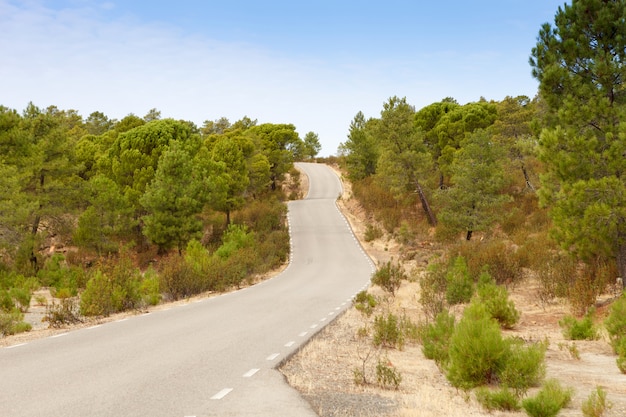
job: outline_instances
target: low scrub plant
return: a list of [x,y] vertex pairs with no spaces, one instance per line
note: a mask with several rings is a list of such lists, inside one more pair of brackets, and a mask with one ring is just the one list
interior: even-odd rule
[[509,355],[509,343],[503,339],[500,328],[497,322],[491,318],[484,305],[475,301],[466,308],[450,339],[449,352],[449,362],[447,368],[447,377],[453,386],[464,389],[469,389],[479,386],[497,382],[500,373],[505,365],[505,361]]
[[518,396],[512,391],[505,387],[496,390],[492,390],[486,387],[481,387],[476,390],[475,395],[478,402],[488,411],[517,411],[521,408]]
[[371,316],[377,304],[377,302],[374,296],[368,293],[365,290],[358,293],[357,294],[353,302],[356,309],[366,316]]
[[446,278],[446,268],[444,262],[434,262],[428,266],[426,273],[420,277],[419,281],[420,285],[420,296],[419,301],[428,319],[435,319],[439,313],[444,311],[446,304],[446,289],[447,285]]
[[609,314],[604,322],[605,327],[609,335],[611,344],[615,352],[617,353],[617,348],[623,339],[626,339],[626,293],[625,293],[612,304],[610,310]]
[[449,358],[449,351],[450,339],[454,331],[455,323],[455,317],[446,310],[444,310],[437,315],[433,323],[426,324],[422,329],[421,336],[422,346],[422,350],[426,358],[434,360],[441,369],[445,368]]
[[519,397],[526,393],[529,388],[540,385],[544,378],[546,371],[544,359],[548,345],[547,341],[527,345],[521,339],[507,338],[508,347],[504,362],[499,374],[498,378],[501,385],[513,390],[516,394]]
[[584,417],[600,417],[604,416],[606,412],[612,408],[612,403],[608,401],[606,392],[602,388],[598,386],[596,390],[592,391],[588,398],[583,402],[581,409]]
[[552,379],[545,382],[544,386],[535,396],[526,398],[522,402],[522,407],[530,417],[555,417],[563,407],[567,406],[570,402],[574,390],[563,388],[557,380]]
[[389,312],[387,315],[382,314],[375,317],[373,331],[373,344],[378,347],[395,348],[402,349],[404,345],[404,336],[401,330],[397,316]]
[[78,323],[82,321],[80,315],[78,303],[75,298],[62,298],[58,302],[54,301],[46,306],[46,312],[43,320],[48,322],[50,327],[59,328],[66,325]]
[[465,258],[461,256],[459,256],[454,259],[453,263],[446,273],[446,299],[449,305],[453,305],[470,302],[470,301],[474,291],[474,285],[468,270]]
[[568,314],[559,321],[559,326],[561,327],[563,335],[567,340],[596,340],[598,337],[598,331],[593,321],[594,309],[590,309],[582,319],[578,319]]
[[382,237],[383,236],[383,232],[378,226],[370,224],[367,224],[366,229],[364,233],[364,240],[367,242],[371,242]]
[[397,390],[402,380],[402,377],[400,373],[391,363],[388,358],[380,358],[376,366],[376,377],[378,386],[384,389],[393,389]]
[[480,302],[484,304],[491,317],[498,321],[501,327],[508,329],[512,329],[519,320],[520,312],[516,309],[514,304],[508,297],[508,292],[505,287],[498,285],[485,268],[481,274],[477,288],[477,297]]
[[0,309],[0,336],[6,336],[28,331],[30,331],[32,327],[30,324],[23,321],[24,316],[22,312],[18,309],[14,309],[7,311],[3,309]]
[[401,265],[390,260],[381,266],[373,275],[371,279],[372,283],[379,286],[392,295],[399,289],[402,281],[407,279],[406,273]]

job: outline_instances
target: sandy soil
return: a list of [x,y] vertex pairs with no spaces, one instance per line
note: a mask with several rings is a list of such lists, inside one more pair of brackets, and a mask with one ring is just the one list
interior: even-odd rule
[[[418,345],[408,343],[403,350],[378,350],[371,347],[371,339],[360,337],[357,332],[368,323],[361,313],[352,308],[324,329],[307,345],[282,366],[281,370],[291,385],[300,391],[321,417],[350,416],[397,416],[401,417],[420,416],[525,416],[524,412],[486,412],[476,401],[474,396],[451,387],[433,361],[426,359]],[[560,412],[559,416],[582,416],[581,405],[598,386],[603,388],[613,406],[604,416],[626,416],[626,375],[620,373],[605,334],[597,341],[568,341],[563,338],[558,321],[570,311],[566,304],[557,302],[542,306],[537,300],[538,283],[528,279],[509,292],[516,306],[522,313],[520,322],[515,329],[505,333],[530,341],[549,340],[549,346],[546,356],[547,378],[557,378],[564,386],[572,387],[575,391],[571,404]],[[400,258],[400,246],[384,238],[367,244],[363,239],[366,222],[363,212],[350,196],[350,187],[346,185],[344,196],[337,202],[363,246],[376,263]],[[405,315],[416,323],[424,319],[419,303],[419,285],[415,282],[405,282],[395,298],[384,307],[399,315]],[[396,367],[403,378],[398,390],[384,390],[376,387],[375,367],[379,357]],[[427,245],[417,252],[417,260],[406,266],[418,274],[423,270],[427,260],[434,255],[434,250]],[[364,361],[369,385],[355,385],[353,369],[363,367]],[[380,289],[373,287],[368,291],[379,297],[385,297]],[[574,344],[581,358],[575,359],[569,349]]]

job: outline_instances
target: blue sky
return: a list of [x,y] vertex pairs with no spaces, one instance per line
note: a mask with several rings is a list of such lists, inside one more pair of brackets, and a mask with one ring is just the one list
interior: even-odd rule
[[528,59],[541,25],[552,20],[563,0],[368,1],[338,0],[281,1],[209,0],[148,1],[130,0],[0,0],[0,104],[22,111],[30,100],[40,107],[55,105],[62,109],[75,109],[85,117],[98,110],[117,120],[130,113],[142,116],[155,107],[166,117],[190,120],[200,126],[204,121],[227,117],[232,123],[245,115],[262,123],[293,123],[302,137],[311,130],[317,133],[323,146],[321,155],[336,155],[338,145],[346,140],[349,124],[359,110],[369,117],[378,117],[384,101],[393,95],[404,97],[418,109],[449,96],[464,104],[481,98],[497,100],[516,95],[535,96],[538,83],[531,77]]

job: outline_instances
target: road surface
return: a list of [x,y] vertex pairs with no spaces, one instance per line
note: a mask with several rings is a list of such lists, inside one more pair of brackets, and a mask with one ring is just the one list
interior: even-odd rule
[[309,177],[310,189],[306,199],[289,203],[288,217],[290,226],[292,252],[289,266],[278,276],[247,289],[90,328],[70,331],[51,337],[0,349],[0,417],[43,416],[49,417],[142,416],[157,417],[212,416],[316,416],[310,406],[286,382],[276,367],[344,309],[348,307],[353,296],[368,285],[373,266],[355,239],[347,223],[336,207],[335,201],[341,192],[341,184],[334,172],[323,164],[298,164]]

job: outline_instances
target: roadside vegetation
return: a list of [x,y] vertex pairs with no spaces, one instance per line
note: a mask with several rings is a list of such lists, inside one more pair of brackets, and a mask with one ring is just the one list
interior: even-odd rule
[[45,287],[53,297],[50,302],[44,297],[37,302],[46,303],[46,319],[53,328],[75,323],[89,316],[101,317],[124,311],[139,310],[166,300],[177,300],[205,292],[219,292],[249,284],[285,263],[288,258],[289,248],[285,200],[299,197],[299,174],[293,165],[294,160],[312,160],[320,150],[318,135],[309,131],[302,140],[291,124],[259,124],[246,117],[232,124],[226,118],[205,122],[202,128],[183,120],[163,119],[155,108],[142,118],[131,114],[121,120],[112,120],[98,111],[84,118],[72,110],[62,110],[52,106],[42,109],[31,103],[22,113],[0,105],[0,337],[26,331],[32,327],[23,320],[35,291]]

